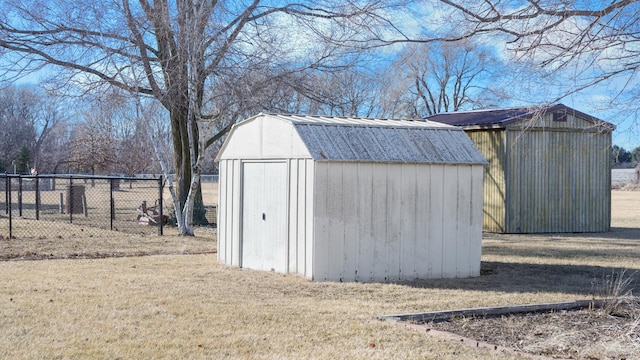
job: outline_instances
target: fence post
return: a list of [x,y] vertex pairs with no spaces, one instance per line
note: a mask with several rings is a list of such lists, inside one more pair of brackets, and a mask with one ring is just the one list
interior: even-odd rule
[[8,214],[9,212],[10,203],[9,200],[10,186],[9,188],[10,178],[7,176],[5,176],[5,200],[6,204],[5,209],[5,214]]
[[22,201],[22,175],[19,175],[18,178],[18,203],[19,217],[21,217],[23,216]]
[[111,179],[110,182],[110,230],[113,230],[113,225],[115,214],[114,198],[113,194],[114,188],[114,179]]
[[158,180],[159,198],[158,202],[159,210],[159,220],[158,225],[159,223],[158,233],[161,237],[163,234],[163,225],[164,221],[163,210],[163,177],[164,176],[160,175]]
[[39,179],[37,175],[35,177],[35,214],[36,220],[39,220],[40,202],[40,198]]
[[7,184],[8,194],[8,203],[7,201],[8,206],[9,226],[9,238],[11,239],[13,238],[12,229],[12,196],[11,191],[12,193],[11,184],[11,180],[8,176],[7,179],[9,179],[9,180]]
[[66,198],[68,209],[69,209],[68,214],[69,212],[69,223],[73,223],[73,214],[74,210],[73,208],[74,204],[73,198],[74,200],[73,193],[73,182],[72,177],[69,177],[69,196],[67,200]]

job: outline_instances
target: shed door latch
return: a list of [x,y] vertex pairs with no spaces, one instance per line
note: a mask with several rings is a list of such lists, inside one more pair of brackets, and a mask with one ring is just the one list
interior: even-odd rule
[[266,220],[266,214],[264,213],[262,213],[262,220]]

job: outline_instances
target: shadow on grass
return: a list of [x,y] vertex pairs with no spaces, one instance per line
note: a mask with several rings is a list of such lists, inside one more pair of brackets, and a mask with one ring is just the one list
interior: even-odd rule
[[570,236],[574,237],[581,236],[579,237],[596,238],[614,239],[633,240],[637,240],[640,244],[640,228],[632,228],[616,227],[612,227],[610,232],[602,233],[578,234],[571,234]]
[[513,257],[519,257],[523,259],[522,262],[527,262],[534,258],[541,260],[548,259],[558,259],[582,262],[588,263],[589,258],[604,260],[611,260],[612,264],[621,259],[634,257],[640,259],[640,241],[635,247],[619,245],[614,248],[600,248],[596,255],[592,249],[581,249],[569,248],[549,247],[533,245],[526,248],[516,248],[507,250],[502,246],[489,245],[483,246],[483,255],[507,255]]
[[600,295],[607,280],[624,273],[624,277],[630,278],[629,290],[634,289],[640,290],[640,273],[636,264],[640,256],[640,228],[613,228],[611,232],[603,233],[563,234],[484,234],[482,250],[485,260],[481,264],[481,276],[467,279],[440,279],[420,280],[399,283],[408,286],[422,288],[457,289],[517,293],[556,293],[575,294],[582,298],[595,295]]
[[638,288],[640,276],[635,269],[628,269],[616,267],[607,267],[584,265],[563,265],[519,263],[495,262],[490,261],[481,263],[481,277],[458,279],[441,279],[419,280],[407,282],[400,282],[396,284],[419,288],[428,288],[515,293],[557,293],[574,294],[582,298],[601,295],[603,283],[612,276],[619,276],[624,270],[624,277],[632,277],[629,289]]
[[626,240],[637,240],[640,244],[640,227],[635,227],[631,228],[627,227],[612,227],[609,232],[593,233],[545,233],[523,234],[511,234],[489,233],[483,233],[483,239],[496,240],[511,240],[520,241],[525,239],[532,239],[534,240],[541,239],[565,240],[574,239],[596,240],[601,239]]
[[577,262],[588,264],[594,261],[598,263],[603,261],[619,262],[624,260],[631,262],[640,257],[640,228],[615,228],[612,232],[602,233],[574,234],[484,234],[482,250],[484,256],[504,256],[511,257],[510,262],[519,262],[516,258],[522,258],[522,262],[531,262],[533,258],[537,258],[533,262],[538,263],[551,259],[555,262],[566,260],[573,264]]

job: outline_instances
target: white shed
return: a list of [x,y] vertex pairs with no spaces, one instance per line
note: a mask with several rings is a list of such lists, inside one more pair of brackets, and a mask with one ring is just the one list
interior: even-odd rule
[[482,226],[483,172],[484,158],[462,129],[434,122],[260,114],[234,125],[219,154],[218,259],[223,264],[253,269],[298,274],[314,280],[347,281],[387,281],[478,276],[480,269]]

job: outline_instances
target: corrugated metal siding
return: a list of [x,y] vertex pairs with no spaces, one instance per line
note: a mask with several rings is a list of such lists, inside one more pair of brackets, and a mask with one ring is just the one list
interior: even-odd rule
[[418,278],[463,277],[479,275],[481,250],[481,205],[483,169],[481,165],[428,165],[381,163],[320,162],[316,164],[315,207],[314,280],[352,281],[381,281],[412,280]]
[[563,232],[597,232],[608,231],[610,227],[610,177],[609,152],[611,141],[611,133],[538,130],[516,131],[507,131],[507,167],[506,180],[507,186],[506,231],[514,233]]
[[392,162],[413,163],[483,163],[484,159],[477,149],[462,130],[453,128],[417,128],[384,126],[368,127],[363,126],[355,127],[325,124],[320,125],[310,124],[294,124],[296,130],[307,147],[308,151],[315,160]]
[[595,124],[591,121],[586,120],[569,113],[566,114],[566,121],[553,121],[553,113],[543,114],[543,117],[537,116],[530,120],[524,120],[508,127],[513,130],[537,128],[566,129],[591,129],[589,128],[597,129],[599,124]]
[[484,168],[483,215],[483,230],[490,232],[496,232],[500,233],[505,231],[505,168],[505,153],[504,130],[501,129],[497,130],[468,131],[467,134],[488,162]]

